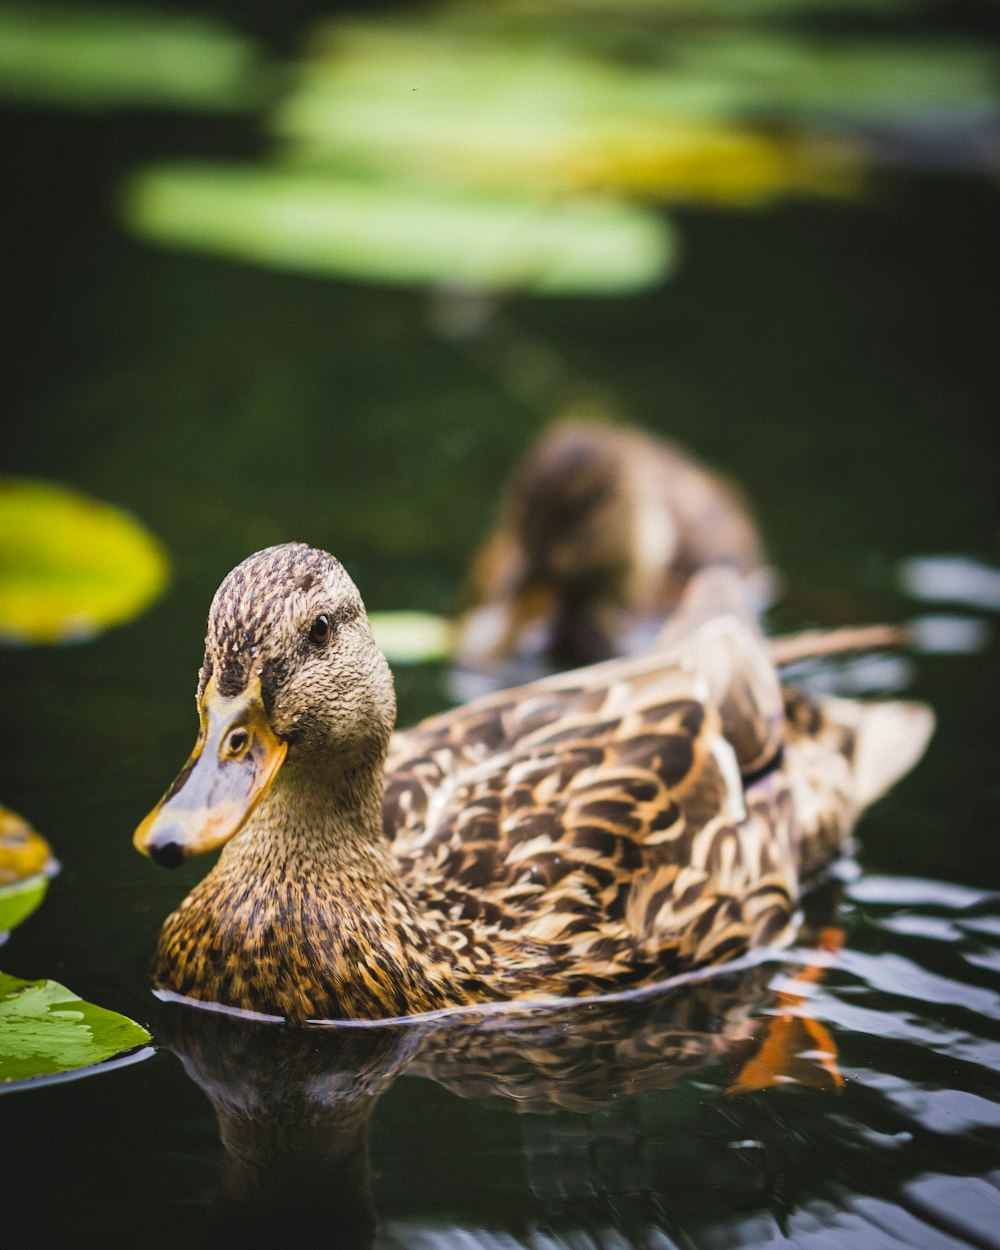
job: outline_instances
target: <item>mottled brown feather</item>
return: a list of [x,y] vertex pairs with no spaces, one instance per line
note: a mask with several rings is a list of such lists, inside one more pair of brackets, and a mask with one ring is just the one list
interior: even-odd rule
[[[359,762],[322,773],[346,733],[341,712],[331,744],[289,758],[272,795],[224,851],[218,865],[164,925],[153,969],[158,984],[182,994],[289,1017],[385,1017],[484,1001],[588,995],[644,984],[786,938],[799,894],[840,851],[858,813],[853,783],[859,707],[780,690],[762,640],[738,617],[694,615],[689,632],[676,625],[666,649],[638,659],[612,661],[487,697],[389,737],[391,707],[363,741],[355,725],[350,742]],[[288,610],[268,616],[255,605],[253,638],[265,664],[293,653]],[[369,669],[349,656],[335,659],[344,681],[376,668],[363,611],[339,644],[359,648]],[[275,695],[276,728],[296,717],[303,698],[281,687]],[[311,733],[320,734],[319,676],[310,678]],[[240,604],[221,592],[224,619],[239,623]],[[927,737],[922,723],[909,757],[912,764]],[[241,650],[222,637],[229,660]],[[336,565],[337,586],[348,580]]]

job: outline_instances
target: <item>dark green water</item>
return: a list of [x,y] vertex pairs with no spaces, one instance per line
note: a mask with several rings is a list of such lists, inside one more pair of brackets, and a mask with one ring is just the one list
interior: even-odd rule
[[[115,225],[114,188],[133,163],[169,153],[249,153],[257,141],[244,123],[10,111],[4,234],[10,269],[3,285],[4,469],[63,481],[134,510],[166,543],[175,559],[172,588],[146,616],[83,647],[5,652],[0,796],[50,838],[63,865],[44,906],[2,949],[4,971],[59,979],[84,996],[148,1023],[165,1048],[146,1061],[73,1083],[13,1094],[0,1101],[0,1240],[18,1246],[286,1244],[397,1247],[720,1247],[781,1243],[811,1247],[1000,1246],[1000,918],[997,634],[979,654],[916,654],[908,692],[933,704],[940,726],[925,761],[858,828],[860,878],[840,908],[848,948],[816,993],[815,1013],[835,1039],[846,1084],[840,1095],[800,1085],[729,1098],[740,1039],[771,1004],[780,961],[650,1003],[555,1021],[542,1037],[381,1034],[296,1043],[217,1022],[177,1023],[148,992],[143,965],[159,923],[204,868],[161,874],[131,850],[131,831],[182,762],[194,738],[193,694],[207,604],[218,581],[247,552],[275,541],[305,539],[340,555],[372,608],[450,608],[509,466],[550,414],[513,393],[465,347],[440,337],[423,295],[276,274],[157,251],[130,240]],[[985,178],[893,174],[862,204],[788,206],[757,214],[682,213],[686,260],[677,280],[640,298],[511,303],[504,312],[523,337],[559,354],[571,378],[601,388],[638,422],[679,439],[745,484],[788,592],[773,615],[780,626],[908,618],[925,611],[897,588],[902,558],[950,552],[997,563],[1000,525],[997,479],[997,192]],[[398,673],[401,723],[444,706],[444,674],[430,667]],[[226,1151],[205,1087],[228,1108]]]

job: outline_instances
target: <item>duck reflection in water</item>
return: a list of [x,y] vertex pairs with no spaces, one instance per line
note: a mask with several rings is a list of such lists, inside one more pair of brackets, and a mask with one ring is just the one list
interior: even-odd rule
[[[714,1067],[720,1105],[726,1095],[777,1084],[804,1084],[835,1093],[840,1084],[832,1038],[800,1008],[791,982],[777,999],[771,989],[776,965],[772,961],[624,1001],[587,1003],[457,1017],[453,1013],[409,1023],[372,1026],[325,1026],[295,1031],[257,1020],[168,1002],[163,1025],[167,1043],[215,1108],[223,1150],[218,1192],[202,1236],[205,1246],[335,1246],[350,1250],[375,1247],[377,1227],[368,1132],[377,1101],[403,1072],[431,1079],[461,1098],[498,1101],[521,1112],[523,1155],[529,1186],[543,1208],[552,1209],[552,1160],[572,1172],[572,1191],[604,1198],[613,1208],[624,1196],[597,1162],[602,1151],[579,1149],[581,1140],[620,1152],[636,1135],[640,1096],[669,1088],[686,1076]],[[802,982],[819,979],[823,953]],[[614,1106],[618,1118],[609,1122],[593,1115]],[[641,1188],[655,1194],[657,1179],[649,1176]]]

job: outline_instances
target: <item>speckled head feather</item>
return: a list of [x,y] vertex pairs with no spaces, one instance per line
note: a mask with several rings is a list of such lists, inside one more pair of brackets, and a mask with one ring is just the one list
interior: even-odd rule
[[[368,720],[386,739],[396,716],[392,679],[372,635],[359,592],[339,560],[326,552],[297,542],[270,547],[248,557],[228,574],[214,596],[209,615],[204,661],[199,682],[199,699],[212,676],[221,695],[230,699],[243,691],[254,676],[259,677],[264,704],[274,730],[294,746],[307,741],[327,721],[335,703],[360,717],[368,711]],[[328,621],[329,637],[320,645],[310,638],[310,631],[321,616]]]
[[336,600],[346,588],[355,589],[339,561],[329,554],[297,542],[270,547],[248,557],[228,574],[214,596],[209,615],[202,687],[214,673],[220,693],[229,698],[243,690],[257,661],[275,660],[274,647],[267,644],[292,626],[306,624],[319,606],[318,598]]

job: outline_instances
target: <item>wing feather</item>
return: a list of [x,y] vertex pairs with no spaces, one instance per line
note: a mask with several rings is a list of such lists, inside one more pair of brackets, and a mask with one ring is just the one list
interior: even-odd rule
[[726,580],[707,577],[684,626],[672,626],[661,650],[635,659],[611,661],[478,700],[395,735],[389,758],[383,820],[415,899],[463,958],[481,962],[499,993],[592,992],[731,957],[752,945],[777,942],[789,928],[800,886],[837,854],[854,817],[855,725],[844,715],[825,714],[823,702],[781,690],[767,646],[745,614],[725,608]]

